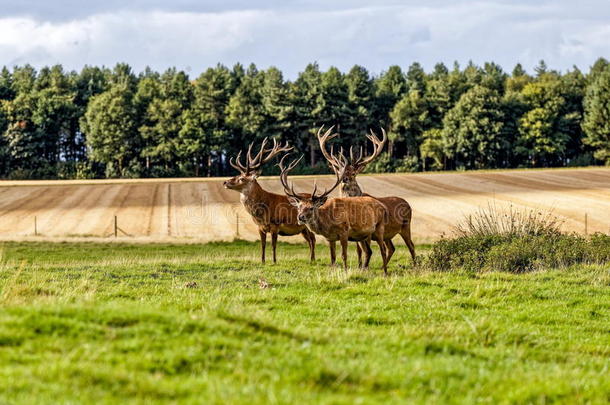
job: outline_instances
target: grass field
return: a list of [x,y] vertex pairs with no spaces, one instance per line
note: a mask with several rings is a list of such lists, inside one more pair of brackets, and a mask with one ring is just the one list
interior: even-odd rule
[[219,243],[203,245],[58,243],[5,242],[0,251],[0,403],[233,403],[263,404],[284,403],[607,403],[610,399],[610,268],[599,266],[583,266],[524,274],[436,272],[413,269],[402,245],[390,266],[390,278],[382,277],[377,260],[370,271],[329,269],[327,249],[320,245],[318,263],[309,265],[305,245],[280,244],[278,265],[259,265],[257,245],[249,242]]
[[[239,193],[222,188],[223,178],[163,179],[56,181],[0,181],[0,239],[22,240],[26,238],[51,239],[106,238],[114,233],[114,217],[118,216],[118,239],[144,241],[187,240],[198,242],[240,239],[253,240],[258,238],[258,230],[239,202]],[[519,170],[372,175],[360,175],[358,180],[363,190],[375,196],[395,195],[407,199],[413,208],[413,237],[416,242],[427,243],[448,232],[457,221],[491,203],[501,205],[511,204],[520,209],[550,210],[564,222],[564,231],[585,233],[585,213],[588,217],[587,232],[608,232],[610,227],[610,168]],[[309,175],[294,178],[298,190],[311,190],[314,178]],[[278,178],[261,178],[261,185],[271,191],[282,193]],[[329,175],[317,178],[321,186],[328,186],[332,180]],[[302,242],[302,237],[282,238],[286,241]],[[35,216],[38,236],[34,237]]]

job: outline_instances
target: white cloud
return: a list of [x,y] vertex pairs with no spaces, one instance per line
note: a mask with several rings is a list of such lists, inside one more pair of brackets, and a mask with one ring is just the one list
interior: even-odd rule
[[405,67],[415,60],[430,68],[440,60],[450,65],[455,59],[463,64],[471,59],[478,63],[495,60],[509,70],[519,61],[530,69],[543,57],[551,68],[566,69],[575,64],[585,70],[597,57],[610,55],[609,10],[600,6],[605,2],[589,0],[586,5],[601,7],[591,12],[565,2],[544,2],[540,3],[491,1],[481,2],[463,0],[455,2],[432,1],[423,6],[408,2],[387,1],[383,4],[340,2],[331,7],[324,3],[290,6],[245,9],[235,0],[230,10],[202,11],[195,8],[164,8],[160,6],[153,10],[142,7],[112,12],[105,9],[92,14],[66,20],[18,15],[0,17],[0,63],[9,65],[29,63],[38,66],[60,63],[70,69],[78,69],[85,64],[110,66],[123,61],[130,63],[138,71],[149,65],[158,71],[173,66],[183,69],[192,68],[193,75],[219,62],[227,64],[254,62],[261,67],[276,65],[292,78],[310,62],[317,60],[324,69],[333,64],[345,71],[354,64],[362,64],[377,73],[394,63]]

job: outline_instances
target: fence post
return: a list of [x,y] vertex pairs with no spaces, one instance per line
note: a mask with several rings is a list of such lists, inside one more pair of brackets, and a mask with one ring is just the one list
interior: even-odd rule
[[236,212],[236,238],[239,238],[240,234],[239,236],[239,214],[240,213]]
[[37,228],[37,216],[34,216],[34,235],[36,236],[38,235]]
[[585,236],[589,235],[588,234],[588,215],[589,214],[585,213],[584,222],[585,232]]
[[115,214],[114,219],[114,237],[116,238],[118,235],[118,230],[117,217]]

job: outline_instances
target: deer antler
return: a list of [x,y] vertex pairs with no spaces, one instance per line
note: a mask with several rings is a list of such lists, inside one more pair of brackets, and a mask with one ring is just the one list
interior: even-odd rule
[[232,156],[229,161],[230,165],[240,172],[245,173],[247,172],[247,168],[241,163],[241,154],[242,152],[240,151],[235,159]]
[[341,176],[340,172],[336,172],[336,181],[334,185],[329,189],[325,190],[321,195],[317,196],[316,193],[317,189],[317,185],[314,181],[314,189],[312,193],[312,200],[318,200],[327,197],[341,182]]
[[370,128],[370,134],[365,135],[373,144],[373,153],[369,156],[363,158],[363,148],[361,147],[357,158],[354,158],[354,154],[352,148],[350,148],[350,163],[358,169],[361,170],[380,155],[381,152],[387,141],[387,135],[384,129],[382,127],[381,129],[383,135],[381,140]]
[[264,138],[257,154],[252,158],[252,151],[254,143],[249,144],[246,155],[246,166],[241,161],[241,157],[242,151],[240,151],[235,159],[230,158],[229,163],[233,167],[244,174],[248,174],[253,171],[256,170],[282,152],[287,152],[294,149],[286,143],[285,145],[278,144],[277,140],[273,138],[273,144],[271,148],[267,149],[268,138]]
[[277,140],[273,138],[273,145],[271,149],[263,153],[259,153],[258,161],[254,162],[257,168],[264,164],[268,163],[268,162],[281,153],[289,152],[294,148],[287,143],[284,145],[278,144]]
[[[280,177],[280,181],[284,189],[286,195],[300,200],[300,199],[304,198],[294,191],[294,185],[289,185],[287,179],[288,173],[303,159],[303,154],[299,159],[292,161],[286,168],[284,165],[284,160],[289,156],[285,154],[278,165],[281,171]],[[313,200],[320,199],[325,197],[329,194],[339,185],[341,181],[341,176],[339,171],[336,174],[337,179],[334,185],[319,196],[316,195],[317,189],[317,185],[314,180],[314,188],[310,198]]]
[[[319,143],[320,149],[323,155],[335,173],[341,170],[344,166],[344,162],[334,154],[334,149],[332,145],[329,153],[326,149],[326,142],[331,139],[332,139],[339,135],[337,133],[331,134],[331,133],[335,126],[331,126],[323,135],[321,133],[325,126],[321,126],[317,132],[317,136]],[[341,152],[340,155],[341,158]]]
[[280,176],[280,181],[284,189],[285,194],[290,197],[297,198],[295,199],[300,199],[300,197],[294,190],[294,185],[289,186],[287,178],[288,172],[290,172],[293,168],[297,166],[303,158],[302,154],[300,158],[292,161],[286,168],[284,165],[284,161],[289,155],[287,154],[283,156],[278,165],[281,171]]

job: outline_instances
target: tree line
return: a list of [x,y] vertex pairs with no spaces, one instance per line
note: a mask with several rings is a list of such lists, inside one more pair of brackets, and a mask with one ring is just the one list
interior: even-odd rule
[[322,72],[316,63],[309,64],[294,81],[286,80],[276,67],[260,70],[256,66],[210,67],[195,79],[173,67],[162,73],[147,69],[136,75],[128,64],[118,64],[113,68],[86,66],[79,72],[63,70],[61,64],[36,70],[31,66],[4,67],[0,73],[0,177],[17,179],[200,176],[226,175],[233,172],[227,159],[252,142],[269,136],[288,142],[307,157],[300,173],[328,172],[314,134],[321,125],[334,125],[341,135],[334,148],[366,144],[365,133],[384,127],[390,136],[387,151],[369,168],[369,172],[532,167],[610,164],[610,63],[601,57],[585,74],[577,68],[562,73],[549,69],[542,60],[530,75],[518,64],[509,75],[496,63],[448,67],[440,63],[427,73],[419,63],[412,63],[406,71],[395,65],[375,77],[360,65],[344,73],[334,67]]

